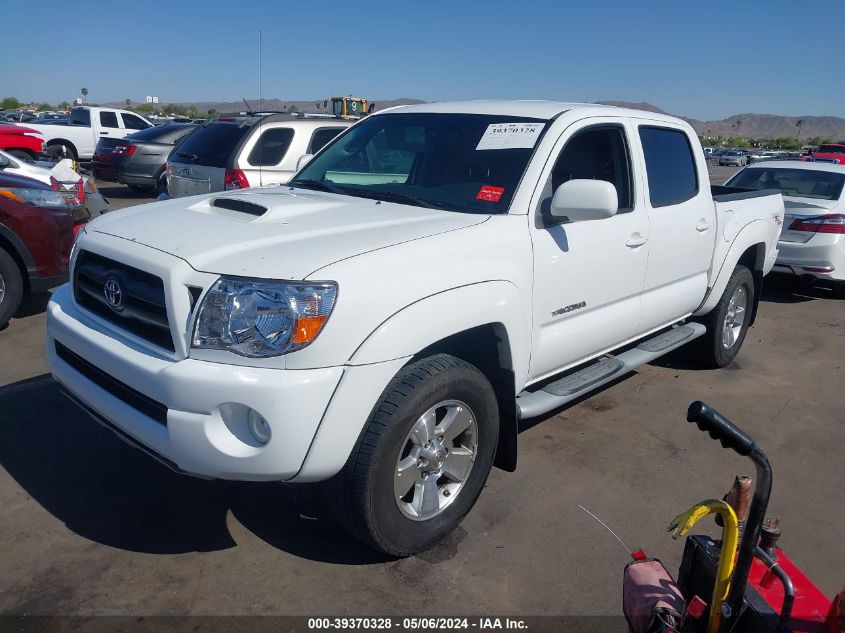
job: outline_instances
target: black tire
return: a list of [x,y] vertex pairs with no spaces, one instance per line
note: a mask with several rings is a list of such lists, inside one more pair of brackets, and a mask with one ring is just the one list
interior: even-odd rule
[[11,149],[5,151],[10,155],[24,161],[35,161],[35,156],[29,152],[25,150],[21,149]]
[[833,296],[838,299],[845,299],[845,281],[834,282],[833,289]]
[[70,145],[58,142],[60,143],[49,143],[45,149],[45,153],[57,162],[65,158],[77,160],[78,156],[74,147]]
[[[386,388],[342,471],[327,483],[328,502],[339,522],[356,537],[375,550],[394,557],[413,555],[431,547],[453,530],[474,505],[485,483],[491,468],[498,438],[499,414],[494,390],[484,374],[471,364],[450,355],[438,354],[413,363],[402,369]],[[400,508],[394,492],[394,481],[401,452],[405,449],[409,433],[424,413],[446,401],[459,401],[467,404],[478,429],[475,458],[461,487],[450,502],[444,501],[449,495],[438,490],[437,502],[446,505],[430,518],[421,521],[409,518]]]
[[[737,265],[719,301],[712,311],[698,320],[707,327],[707,332],[697,340],[696,356],[701,363],[710,368],[722,368],[734,361],[743,343],[749,327],[752,313],[755,294],[754,278],[750,270],[742,265]],[[728,348],[723,341],[724,329],[731,310],[731,299],[740,287],[744,288],[746,303],[742,317],[739,333],[733,337],[733,342]]]
[[0,300],[0,329],[4,329],[12,317],[17,311],[20,305],[23,295],[24,285],[20,270],[15,261],[5,250],[0,249],[0,280],[2,280],[0,287],[3,291]]

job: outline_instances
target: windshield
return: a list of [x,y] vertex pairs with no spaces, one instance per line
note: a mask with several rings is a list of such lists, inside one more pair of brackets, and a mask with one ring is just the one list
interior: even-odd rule
[[781,191],[783,195],[788,196],[829,200],[838,200],[845,182],[845,174],[806,169],[772,168],[751,167],[740,172],[727,182],[727,186],[756,190],[769,189],[776,189]]
[[845,145],[821,145],[815,153],[818,153],[843,154],[845,154]]
[[343,194],[461,212],[505,213],[547,122],[542,119],[493,115],[400,112],[373,116],[363,120],[328,146],[288,183],[292,186],[324,190]]

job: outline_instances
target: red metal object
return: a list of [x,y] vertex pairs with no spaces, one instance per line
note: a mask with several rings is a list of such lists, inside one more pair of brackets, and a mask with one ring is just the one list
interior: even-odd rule
[[[830,633],[828,618],[831,608],[832,600],[823,594],[819,588],[796,566],[782,550],[776,547],[777,562],[790,578],[794,586],[795,592],[791,623],[794,633]],[[771,607],[776,613],[780,612],[784,596],[783,585],[758,558],[754,558],[749,574],[749,583]]]
[[20,150],[29,154],[34,158],[43,151],[44,140],[39,132],[33,129],[22,126],[7,124],[0,124],[0,149],[5,150]]
[[807,157],[806,160],[814,161],[817,160],[822,160],[826,162],[830,161],[839,164],[845,164],[845,144],[832,144],[828,143],[821,146],[813,153],[811,157]]

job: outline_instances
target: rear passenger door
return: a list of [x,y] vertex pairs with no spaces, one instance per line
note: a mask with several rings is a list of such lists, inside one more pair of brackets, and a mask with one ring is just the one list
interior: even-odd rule
[[102,110],[98,112],[99,133],[99,137],[114,138],[122,138],[126,132],[120,125],[117,111]]
[[637,125],[637,139],[645,170],[643,181],[649,224],[649,259],[643,294],[643,314],[641,330],[646,331],[671,323],[688,315],[696,309],[706,294],[709,270],[715,246],[715,208],[708,184],[708,173],[703,160],[696,160],[697,145],[691,140],[685,128],[664,122],[642,123]]

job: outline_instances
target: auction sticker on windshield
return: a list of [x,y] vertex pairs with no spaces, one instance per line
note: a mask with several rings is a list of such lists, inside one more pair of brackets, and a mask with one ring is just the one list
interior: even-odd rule
[[480,200],[494,202],[498,202],[501,198],[505,190],[504,188],[486,185],[483,185],[476,197],[477,200]]
[[528,149],[533,148],[544,126],[544,123],[496,123],[488,125],[475,150],[522,149]]

